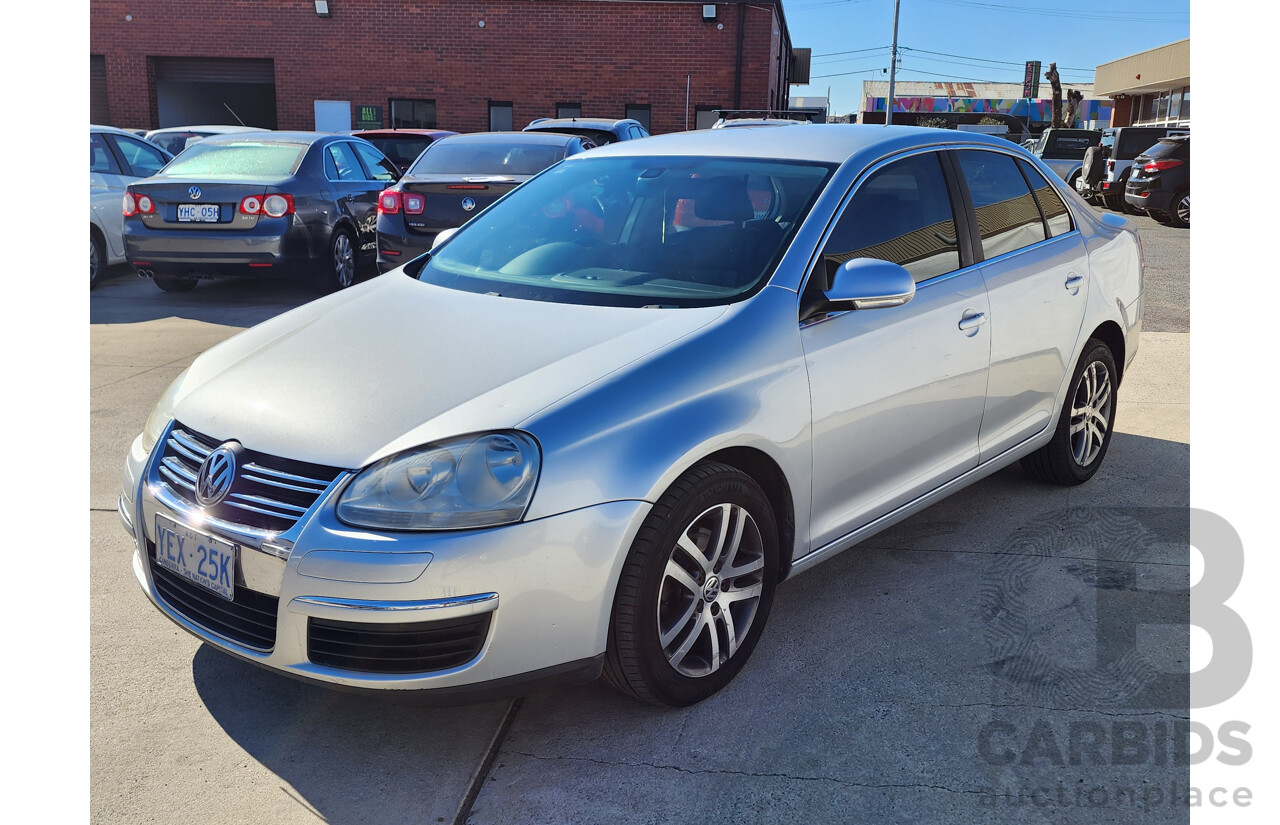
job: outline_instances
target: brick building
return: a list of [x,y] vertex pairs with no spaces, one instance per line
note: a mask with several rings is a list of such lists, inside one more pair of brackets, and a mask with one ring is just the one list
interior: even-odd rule
[[521,128],[534,118],[574,115],[615,118],[635,117],[657,134],[708,125],[719,109],[786,109],[794,58],[781,0],[722,0],[714,4],[684,0],[330,0],[226,0],[212,5],[168,0],[92,0],[90,6],[91,122],[135,128],[238,121],[267,128],[336,130],[348,110],[352,129],[367,125],[436,127],[464,131]]

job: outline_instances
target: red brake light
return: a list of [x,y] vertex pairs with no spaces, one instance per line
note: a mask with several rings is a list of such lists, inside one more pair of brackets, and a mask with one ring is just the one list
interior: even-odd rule
[[1106,167],[1109,172],[1113,172],[1115,168],[1115,161],[1111,159],[1106,160]]
[[1162,171],[1182,165],[1184,163],[1179,160],[1161,160],[1147,163],[1143,168],[1143,171],[1152,173]]
[[242,214],[251,215],[258,215],[262,210],[262,201],[260,197],[256,196],[247,196],[239,203],[239,210]]
[[425,199],[423,195],[419,194],[404,193],[401,198],[404,210],[408,214],[422,214],[425,208]]
[[294,201],[291,195],[282,193],[274,193],[266,196],[262,205],[262,209],[265,214],[270,217],[282,217],[288,214],[294,213]]
[[377,213],[379,214],[394,215],[400,211],[401,201],[401,196],[400,192],[393,190],[385,190],[379,195]]
[[136,215],[138,212],[135,198],[132,193],[126,192],[123,197],[122,208],[122,212],[125,217]]
[[484,184],[447,184],[445,188],[449,190],[487,190],[488,186]]

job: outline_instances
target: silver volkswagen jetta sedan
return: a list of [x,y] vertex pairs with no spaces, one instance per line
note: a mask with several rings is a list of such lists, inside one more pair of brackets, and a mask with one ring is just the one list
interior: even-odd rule
[[1018,459],[1038,480],[1077,485],[1097,472],[1112,436],[1117,390],[1137,347],[1144,300],[1140,242],[1125,218],[1096,213],[1023,149],[995,137],[909,127],[828,126],[789,130],[715,130],[618,143],[563,161],[498,201],[429,253],[380,278],[298,308],[236,336],[199,357],[166,391],[127,456],[119,515],[136,540],[135,575],[162,613],[209,645],[286,675],[344,689],[482,696],[604,676],[619,689],[656,704],[687,705],[715,693],[742,668],[765,628],[776,584]]

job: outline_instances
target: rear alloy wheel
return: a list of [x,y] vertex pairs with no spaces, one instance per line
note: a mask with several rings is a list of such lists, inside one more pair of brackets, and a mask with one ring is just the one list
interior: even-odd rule
[[323,293],[347,288],[354,283],[356,271],[356,253],[354,244],[348,231],[344,229],[337,229],[331,236],[329,255],[326,268],[320,275],[317,285]]
[[778,544],[774,514],[761,488],[751,477],[728,465],[708,462],[690,469],[660,498],[643,525],[625,562],[614,601],[604,674],[608,681],[622,691],[656,705],[685,706],[703,700],[725,686],[742,668],[757,643],[771,608],[778,567]]
[[98,282],[100,276],[106,265],[106,260],[105,251],[102,247],[102,243],[97,234],[91,229],[91,266],[90,289]]
[[1189,190],[1175,195],[1172,205],[1169,224],[1181,228],[1188,228],[1190,223],[1190,209]]
[[1022,459],[1023,468],[1036,478],[1066,486],[1084,483],[1097,472],[1106,454],[1112,436],[1116,407],[1116,383],[1119,376],[1111,349],[1099,339],[1089,339],[1073,375],[1072,388],[1065,402],[1052,440],[1039,450]]
[[190,277],[164,277],[156,275],[152,278],[157,287],[166,292],[184,292],[189,291],[195,287],[198,282],[196,278]]

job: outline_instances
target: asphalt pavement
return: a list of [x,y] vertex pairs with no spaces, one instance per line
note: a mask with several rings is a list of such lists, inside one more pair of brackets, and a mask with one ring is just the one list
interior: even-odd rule
[[780,586],[768,627],[747,667],[727,690],[692,708],[666,711],[639,704],[597,683],[500,702],[441,709],[408,708],[295,683],[209,649],[161,616],[143,596],[131,570],[132,547],[115,514],[123,456],[161,391],[202,351],[242,329],[314,297],[305,287],[284,283],[214,282],[174,295],[118,270],[91,294],[91,820],[96,823],[596,823],[845,822],[1186,822],[1187,767],[1174,742],[1186,716],[1189,460],[1189,234],[1139,216],[1147,264],[1147,317],[1140,352],[1120,391],[1115,436],[1104,468],[1089,483],[1069,490],[1032,482],[1015,467],[1002,471]]

